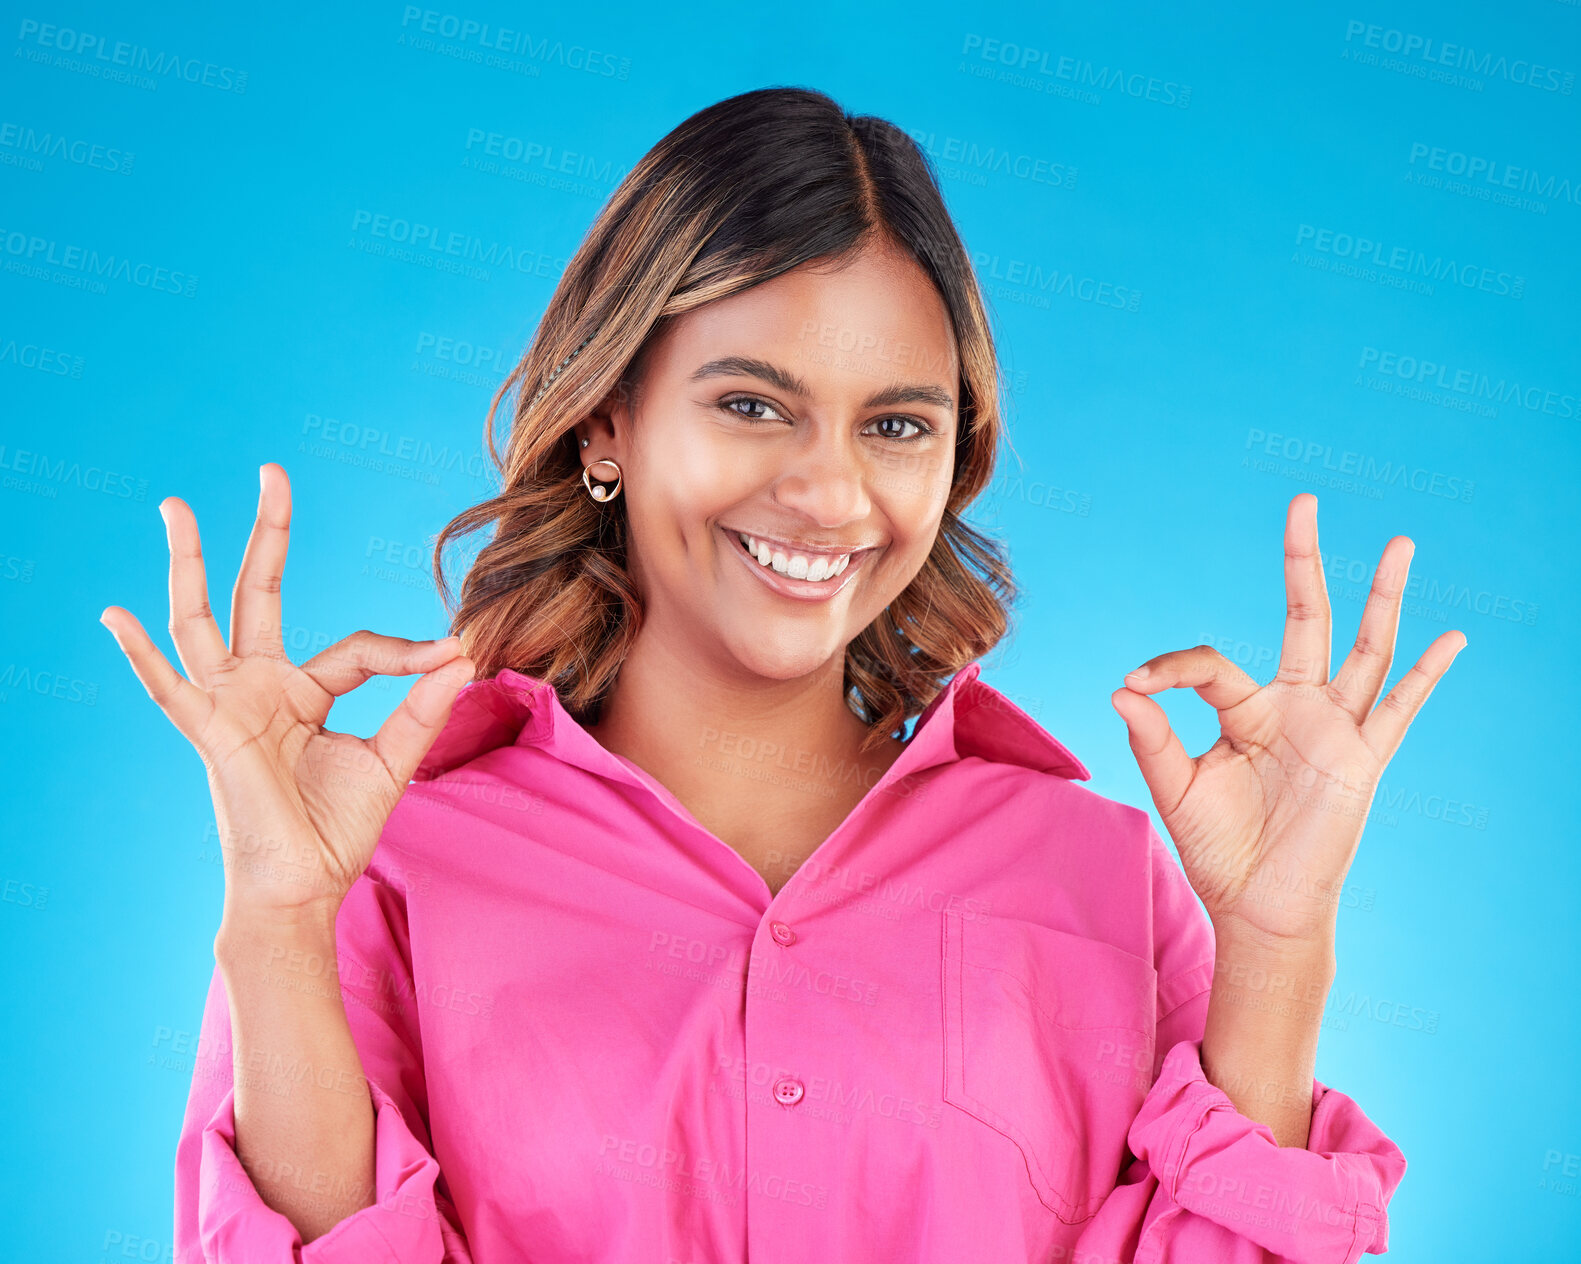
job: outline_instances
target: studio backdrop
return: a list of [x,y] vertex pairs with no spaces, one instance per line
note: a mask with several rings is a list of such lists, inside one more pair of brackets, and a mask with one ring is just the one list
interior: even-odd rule
[[[1245,6],[1235,13],[1124,4],[752,7],[616,4],[547,8],[467,0],[463,7],[11,5],[0,30],[0,588],[6,612],[0,683],[8,769],[0,876],[9,1257],[75,1261],[172,1259],[173,1166],[225,885],[204,768],[146,695],[97,617],[112,603],[135,613],[171,660],[163,498],[181,496],[197,514],[221,628],[267,461],[286,467],[295,499],[283,640],[298,663],[360,627],[421,639],[447,632],[430,565],[436,531],[495,486],[482,421],[582,235],[619,181],[655,140],[703,105],[758,86],[807,85],[906,128],[930,158],[979,276],[1001,355],[1008,445],[970,520],[1006,540],[1022,593],[1013,634],[982,665],[986,677],[1086,762],[1095,791],[1154,811],[1109,697],[1132,667],[1170,649],[1210,644],[1262,683],[1275,673],[1285,615],[1281,535],[1292,496],[1316,494],[1337,666],[1351,646],[1381,548],[1397,534],[1416,542],[1390,685],[1447,629],[1468,642],[1386,771],[1345,887],[1316,1075],[1361,1102],[1410,1164],[1389,1210],[1391,1260],[1581,1259],[1581,1120],[1574,714],[1581,370],[1581,7],[1563,2]],[[334,726],[368,736],[412,682],[380,677],[335,706]],[[1217,736],[1211,707],[1182,690],[1164,703],[1192,755]]]

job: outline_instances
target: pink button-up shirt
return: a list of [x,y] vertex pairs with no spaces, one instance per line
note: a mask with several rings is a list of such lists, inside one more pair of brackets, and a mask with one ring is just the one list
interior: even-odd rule
[[[1214,962],[1212,926],[1146,812],[1093,793],[1081,762],[996,689],[970,664],[928,705],[900,756],[779,892],[642,768],[602,747],[542,681],[510,670],[466,686],[337,917],[339,982],[376,1114],[376,1201],[304,1247],[290,1222],[263,1203],[236,1157],[229,1018],[221,976],[211,980],[176,1166],[177,1261],[476,1261],[806,1264],[860,1262],[1348,1262],[1386,1249],[1386,1206],[1405,1170],[1404,1156],[1347,1095],[1316,1082],[1308,1148],[1282,1147],[1205,1078],[1199,1061]],[[707,734],[700,758],[731,758],[744,776],[826,777],[830,772],[730,734]]]

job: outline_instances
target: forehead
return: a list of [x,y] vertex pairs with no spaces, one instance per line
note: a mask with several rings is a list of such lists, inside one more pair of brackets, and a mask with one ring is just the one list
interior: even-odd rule
[[675,319],[655,351],[669,372],[684,374],[703,361],[731,354],[769,356],[814,386],[820,380],[831,388],[855,382],[870,390],[874,383],[901,379],[934,382],[954,396],[960,366],[948,309],[927,274],[910,256],[888,247],[870,247],[841,266],[818,260]]

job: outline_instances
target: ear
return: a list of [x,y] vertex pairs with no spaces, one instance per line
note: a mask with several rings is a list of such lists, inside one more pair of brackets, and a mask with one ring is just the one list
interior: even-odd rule
[[592,411],[573,428],[580,457],[584,466],[605,458],[612,458],[623,465],[629,448],[632,430],[633,402],[628,385],[623,381],[618,383]]

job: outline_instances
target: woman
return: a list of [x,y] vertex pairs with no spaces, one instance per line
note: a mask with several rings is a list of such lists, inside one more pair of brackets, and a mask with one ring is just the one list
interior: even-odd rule
[[[1379,773],[1464,638],[1444,633],[1380,705],[1412,544],[1399,536],[1386,546],[1355,649],[1329,680],[1329,617],[1310,495],[1292,500],[1284,533],[1289,620],[1277,680],[1262,688],[1207,646],[1154,657],[1111,696],[1182,865],[1139,810],[1093,794],[1082,762],[979,676],[978,659],[1003,638],[1014,589],[1001,549],[960,517],[992,476],[999,425],[995,352],[969,263],[921,153],[898,129],[813,92],[776,87],[711,105],[665,136],[616,191],[563,276],[532,346],[493,403],[517,392],[501,493],[451,522],[435,552],[453,535],[494,524],[441,642],[356,633],[298,668],[283,655],[279,614],[291,495],[281,467],[262,466],[258,515],[234,592],[229,648],[210,614],[196,522],[182,500],[166,499],[177,674],[125,610],[104,615],[149,693],[205,759],[225,853],[226,899],[177,1166],[176,1255],[182,1261],[1348,1260],[1386,1247],[1386,1209],[1405,1160],[1351,1099],[1312,1078],[1341,889]],[[324,730],[332,701],[376,674],[423,674],[371,740]],[[1224,736],[1190,759],[1151,694],[1183,685],[1218,709]]]

